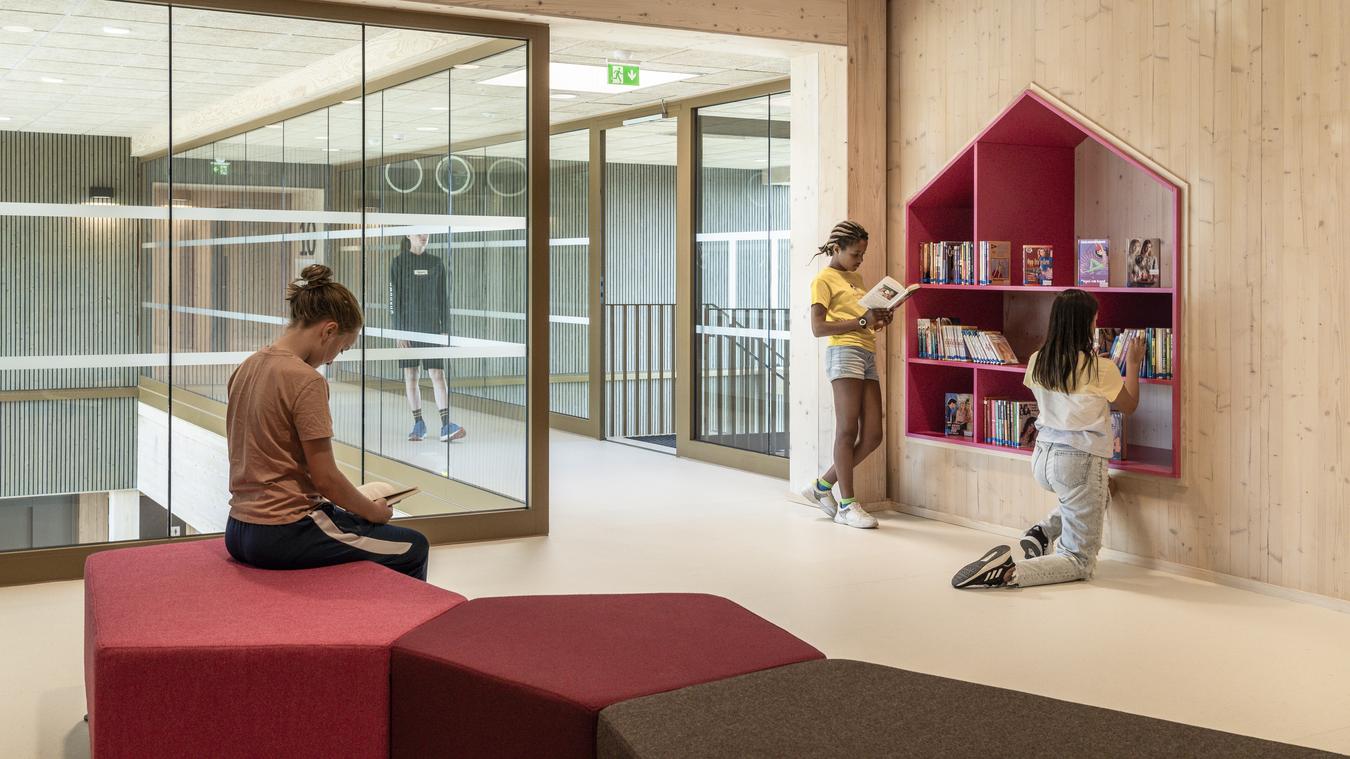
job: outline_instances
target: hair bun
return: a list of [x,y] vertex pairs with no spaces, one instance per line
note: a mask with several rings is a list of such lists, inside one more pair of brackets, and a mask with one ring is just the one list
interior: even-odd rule
[[321,264],[311,264],[303,269],[301,273],[301,278],[305,281],[302,287],[312,288],[327,285],[333,282],[333,273],[331,269],[325,265]]

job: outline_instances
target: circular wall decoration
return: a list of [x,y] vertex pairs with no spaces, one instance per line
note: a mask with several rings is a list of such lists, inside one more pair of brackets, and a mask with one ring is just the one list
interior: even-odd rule
[[772,184],[767,183],[766,169],[752,169],[745,177],[744,181],[746,185],[747,197],[751,204],[757,207],[764,207],[767,203],[772,192]]
[[490,190],[500,197],[511,198],[521,196],[527,189],[529,184],[525,181],[526,171],[525,163],[516,158],[502,158],[493,162],[489,167],[486,174],[486,181]]
[[[437,184],[443,192],[447,192],[451,195],[459,195],[469,190],[473,185],[475,178],[475,172],[471,165],[464,159],[456,155],[452,155],[441,159],[437,166],[434,177]],[[457,186],[454,178],[455,174],[455,164],[462,168],[462,182]],[[445,180],[441,179],[444,173]]]
[[[396,163],[386,164],[384,168],[384,178],[387,186],[391,189],[401,194],[407,194],[415,191],[419,189],[424,180],[424,170],[421,165],[420,161],[414,159]],[[390,173],[391,169],[401,164],[410,164],[417,169],[417,177],[416,182],[409,187],[399,187],[393,180]]]

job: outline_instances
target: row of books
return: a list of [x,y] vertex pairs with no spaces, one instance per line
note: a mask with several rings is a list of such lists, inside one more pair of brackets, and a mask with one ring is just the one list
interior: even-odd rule
[[1114,328],[1098,328],[1094,337],[1097,354],[1109,358],[1117,365],[1123,376],[1126,370],[1126,358],[1129,342],[1137,336],[1143,336],[1145,344],[1145,353],[1140,372],[1140,378],[1170,379],[1173,375],[1174,357],[1172,330],[1167,328],[1124,329]]
[[986,443],[999,446],[1020,448],[1029,447],[1034,444],[1037,432],[1035,425],[1039,413],[1037,403],[1030,401],[1019,401],[1006,398],[988,398],[983,401],[985,438]]
[[963,242],[942,241],[921,244],[921,265],[920,282],[930,284],[951,284],[972,285],[976,283],[977,275],[975,263],[974,244],[968,241]]
[[[939,241],[922,244],[920,281],[927,284],[990,285],[1011,285],[1011,243],[1007,241],[981,241],[977,244],[970,242]],[[1160,269],[1162,241],[1158,238],[1132,238],[1128,240],[1127,267],[1127,287],[1159,287],[1161,282]],[[1109,286],[1109,239],[1079,239],[1077,243],[1076,285],[1087,288]],[[1022,285],[1051,286],[1053,281],[1055,251],[1052,244],[1028,244],[1022,246]]]
[[917,335],[919,358],[1004,365],[1019,364],[1019,359],[1004,335],[1000,331],[982,330],[972,325],[961,325],[953,319],[941,317],[933,319],[923,318],[917,320]]

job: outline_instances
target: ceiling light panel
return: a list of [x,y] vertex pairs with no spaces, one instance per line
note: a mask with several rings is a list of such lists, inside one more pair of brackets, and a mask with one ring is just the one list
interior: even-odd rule
[[[551,89],[578,92],[585,92],[615,95],[634,92],[691,78],[694,75],[642,68],[640,78],[641,85],[635,87],[612,85],[608,83],[608,66],[559,63],[551,63],[549,73]],[[527,72],[522,68],[507,74],[483,81],[484,85],[503,87],[525,87],[527,83]]]

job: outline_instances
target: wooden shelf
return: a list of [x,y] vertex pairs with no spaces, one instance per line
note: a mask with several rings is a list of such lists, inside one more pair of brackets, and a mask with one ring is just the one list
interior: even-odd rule
[[[1171,328],[1174,351],[1174,378],[1140,378],[1140,384],[1152,386],[1128,428],[1131,460],[1114,464],[1113,469],[1154,476],[1179,477],[1181,467],[1182,275],[1182,189],[1139,162],[1107,136],[1078,121],[1032,91],[1026,91],[908,201],[905,211],[904,267],[906,281],[919,283],[923,269],[923,246],[931,242],[998,240],[1010,243],[1013,278],[1020,278],[1022,245],[1053,245],[1055,256],[1051,285],[924,284],[903,312],[907,352],[916,352],[917,320],[950,317],[964,324],[1003,332],[1018,356],[1027,357],[1043,343],[1053,296],[1075,287],[1078,239],[1110,239],[1110,287],[1085,287],[1099,302],[1098,323],[1105,328]],[[974,442],[985,435],[984,401],[996,397],[1030,402],[1034,396],[1023,384],[1026,366],[910,357],[905,375],[906,436],[959,449],[1016,456],[1028,451]],[[1127,240],[1145,235],[1159,239],[1161,288],[1125,288]],[[951,438],[941,433],[945,395],[969,394],[976,412],[972,424],[976,439]]]

